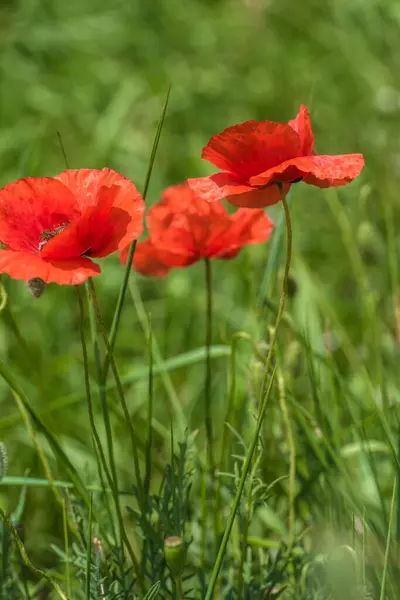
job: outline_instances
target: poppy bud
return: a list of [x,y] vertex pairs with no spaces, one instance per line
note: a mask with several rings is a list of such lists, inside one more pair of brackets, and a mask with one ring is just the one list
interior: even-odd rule
[[41,279],[39,278],[34,278],[28,281],[28,287],[33,297],[38,298],[43,294],[47,284]]
[[0,481],[7,474],[8,466],[8,457],[6,448],[4,443],[0,441]]
[[172,573],[173,577],[177,577],[181,575],[185,565],[186,549],[184,541],[181,537],[177,536],[171,536],[166,538],[164,542],[164,552],[166,561],[168,566]]

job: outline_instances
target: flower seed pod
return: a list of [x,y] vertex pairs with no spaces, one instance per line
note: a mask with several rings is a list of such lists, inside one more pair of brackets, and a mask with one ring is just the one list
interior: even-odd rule
[[174,578],[181,575],[185,565],[186,551],[186,546],[183,539],[178,536],[171,536],[166,538],[164,542],[164,552],[166,561],[169,568]]
[[33,278],[28,281],[28,287],[33,297],[38,298],[44,293],[47,284],[41,279],[39,278]]

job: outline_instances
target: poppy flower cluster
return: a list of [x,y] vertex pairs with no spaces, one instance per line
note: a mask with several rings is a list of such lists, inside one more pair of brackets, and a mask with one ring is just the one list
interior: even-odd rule
[[[286,194],[292,185],[300,181],[322,188],[347,184],[360,174],[365,158],[360,154],[332,156],[315,154],[314,139],[308,109],[302,105],[296,118],[286,123],[249,121],[230,127],[212,137],[203,150],[202,156],[221,171],[208,177],[193,179],[164,191],[161,201],[150,209],[147,218],[149,237],[137,245],[132,266],[145,275],[165,276],[171,268],[187,266],[201,259],[229,259],[235,257],[244,245],[266,241],[272,230],[272,223],[262,208],[279,202],[283,190]],[[111,169],[66,170],[56,177],[26,178],[7,185],[0,191],[0,273],[6,273],[13,278],[46,283],[78,284],[102,272],[93,259],[102,258],[116,251],[121,251],[121,261],[126,263],[129,245],[143,232],[144,202],[133,182]],[[230,216],[221,202],[223,198],[240,208]]]
[[[161,201],[153,206],[147,214],[147,223],[150,235],[145,241],[137,243],[132,264],[136,270],[144,275],[165,276],[171,268],[188,266],[202,259],[233,259],[245,245],[264,242],[268,239],[273,227],[272,222],[262,210],[240,209],[230,216],[220,200],[210,203],[196,195],[186,182],[165,190]],[[126,263],[128,253],[128,248],[120,254],[122,262]]]

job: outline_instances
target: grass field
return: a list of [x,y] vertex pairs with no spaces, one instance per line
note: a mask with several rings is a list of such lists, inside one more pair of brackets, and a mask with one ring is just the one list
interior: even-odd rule
[[[158,0],[148,1],[8,0],[0,5],[0,185],[27,176],[55,175],[66,168],[57,133],[60,133],[70,168],[107,166],[129,176],[143,192],[154,137],[169,86],[171,93],[145,204],[152,205],[166,186],[214,171],[199,155],[211,135],[246,119],[292,120],[302,102],[309,107],[319,153],[363,153],[367,164],[359,178],[345,188],[322,190],[302,184],[292,187],[289,198],[293,230],[293,253],[289,294],[278,336],[275,377],[251,477],[247,481],[222,566],[222,574],[211,598],[321,600],[395,599],[400,597],[399,546],[400,539],[399,428],[400,289],[398,272],[400,209],[399,195],[400,153],[400,6],[388,0],[336,0],[323,4],[315,0]],[[215,507],[204,470],[206,462],[204,401],[206,313],[204,264],[173,270],[165,280],[131,275],[114,352],[139,446],[141,472],[145,470],[150,385],[153,408],[150,500],[144,517],[134,492],[135,478],[129,433],[110,368],[107,394],[118,478],[125,526],[144,579],[144,590],[128,591],[129,574],[117,542],[101,552],[94,543],[91,590],[87,590],[86,536],[89,515],[82,499],[101,486],[88,417],[76,291],[70,286],[49,285],[41,299],[32,298],[25,284],[2,275],[0,330],[0,436],[8,451],[8,473],[0,482],[0,507],[14,516],[28,556],[37,568],[47,571],[69,598],[143,599],[153,583],[162,582],[152,598],[204,598],[254,429],[266,354],[277,310],[285,260],[285,228],[281,204],[267,210],[277,226],[269,243],[245,248],[234,261],[213,261],[212,418],[221,503]],[[47,581],[23,564],[5,526],[0,531],[0,599],[60,598]],[[110,328],[124,271],[116,254],[103,262],[103,274],[94,280],[106,326]],[[188,544],[182,593],[163,560],[163,541],[167,534],[183,536]],[[109,493],[93,493],[92,530],[98,539],[114,538]],[[95,325],[87,320],[85,328],[96,422],[105,448],[104,412],[99,401],[93,346]],[[48,478],[72,483],[65,460],[67,456],[84,483],[84,490],[52,488]],[[66,501],[71,528],[79,532],[65,557]],[[117,582],[102,597],[100,578]],[[64,458],[48,444],[51,435],[60,442]],[[41,421],[27,415],[27,402]],[[97,342],[103,358],[105,349],[97,332]],[[149,378],[149,355],[153,361],[153,374]]]

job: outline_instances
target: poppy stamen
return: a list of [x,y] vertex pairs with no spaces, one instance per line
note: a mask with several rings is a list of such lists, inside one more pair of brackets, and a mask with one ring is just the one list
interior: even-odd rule
[[43,249],[44,245],[54,237],[60,233],[70,224],[67,220],[66,222],[65,222],[59,226],[53,229],[43,230],[40,236],[39,249],[40,252]]

